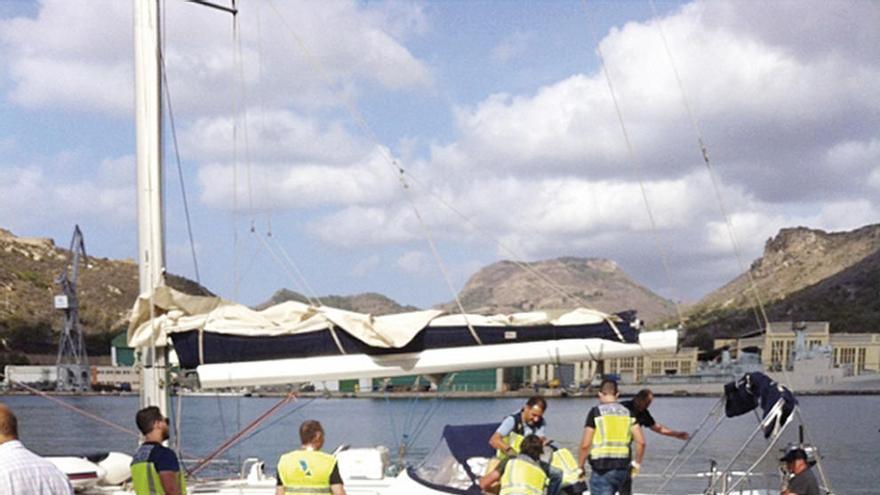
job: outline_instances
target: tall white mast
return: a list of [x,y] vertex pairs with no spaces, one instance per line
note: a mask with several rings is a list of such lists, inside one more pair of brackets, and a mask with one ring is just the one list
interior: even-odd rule
[[[138,255],[140,292],[152,295],[156,287],[164,285],[165,262],[162,163],[162,116],[160,42],[160,16],[158,0],[134,0],[134,38],[137,182],[138,216]],[[153,342],[151,346],[141,349],[143,367],[140,398],[141,407],[156,405],[166,415],[168,408],[168,380],[165,342]]]

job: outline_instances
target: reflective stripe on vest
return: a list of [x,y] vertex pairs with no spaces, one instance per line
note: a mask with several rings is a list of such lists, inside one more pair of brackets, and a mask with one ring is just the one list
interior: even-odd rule
[[[131,472],[133,489],[137,495],[166,495],[158,472],[153,462],[149,462],[150,455],[155,445],[147,444],[143,444],[136,453],[130,466]],[[186,487],[185,476],[181,465],[181,469],[177,474],[178,485],[182,493],[186,494]]]
[[552,466],[562,471],[563,475],[563,484],[573,484],[579,479],[580,471],[577,465],[577,462],[570,450],[566,448],[561,448],[552,453],[551,466]]
[[335,456],[318,451],[296,450],[283,455],[280,459],[278,465],[278,473],[284,488],[285,493],[292,494],[302,494],[331,493],[330,484],[330,477],[336,464]]
[[501,487],[499,495],[543,495],[547,482],[547,475],[541,467],[532,462],[519,458],[514,458],[507,462],[502,475],[500,485]]
[[[510,433],[507,436],[503,437],[504,441],[515,451],[517,455],[520,453],[520,447],[525,435],[525,429],[527,426],[522,419],[522,411],[519,411],[508,416],[514,419],[514,426]],[[496,449],[496,457],[500,459],[506,459],[510,457],[502,450]],[[540,421],[534,427],[530,426],[528,427],[534,432],[544,424],[543,416]]]
[[616,403],[614,404],[600,404],[599,409],[600,414],[595,419],[596,428],[594,432],[592,442],[593,446],[590,451],[591,459],[610,458],[621,458],[628,459],[630,455],[630,444],[632,440],[631,428],[635,421],[626,408]]

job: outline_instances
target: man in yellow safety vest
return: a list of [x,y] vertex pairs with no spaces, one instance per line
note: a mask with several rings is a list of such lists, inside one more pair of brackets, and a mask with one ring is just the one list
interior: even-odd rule
[[538,436],[531,434],[521,440],[519,454],[515,457],[506,459],[495,469],[483,476],[480,481],[480,488],[485,491],[489,490],[500,479],[500,495],[545,495],[549,482],[548,472],[550,468],[549,464],[539,461],[543,450],[543,440]]
[[[617,493],[628,495],[631,489],[631,480],[638,472],[644,453],[645,443],[640,426],[627,408],[617,402],[619,396],[617,382],[606,378],[601,384],[598,393],[600,404],[589,411],[586,421],[579,454],[579,464],[585,471],[587,458],[592,469],[589,485],[591,495],[613,495]],[[633,441],[636,446],[635,460],[631,459],[630,445]]]
[[135,454],[131,463],[132,484],[136,495],[181,495],[186,493],[186,486],[184,474],[176,454],[170,449],[161,444],[169,438],[169,430],[168,419],[164,417],[158,407],[150,406],[138,411],[136,415],[136,424],[144,436],[144,441]]
[[324,430],[320,423],[314,420],[307,420],[302,423],[299,429],[301,448],[287,453],[281,456],[278,462],[276,495],[307,495],[322,494],[345,495],[342,479],[339,472],[335,457],[320,450],[324,443]]

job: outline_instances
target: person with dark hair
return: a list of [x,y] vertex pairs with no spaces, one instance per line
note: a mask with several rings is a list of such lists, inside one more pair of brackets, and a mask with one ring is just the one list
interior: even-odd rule
[[648,410],[654,398],[653,392],[649,389],[641,389],[633,399],[621,402],[621,404],[629,410],[636,419],[636,421],[641,427],[648,428],[656,433],[686,441],[690,438],[688,432],[673,430],[661,424],[657,423]]
[[324,443],[324,431],[322,426],[317,420],[306,420],[300,425],[299,432],[301,448],[282,455],[278,461],[277,470],[276,495],[308,495],[318,493],[326,493],[334,495],[345,495],[343,482],[334,456],[320,451]]
[[74,492],[66,475],[51,462],[26,449],[18,438],[18,425],[17,418],[8,407],[0,402],[0,493],[7,494],[48,495],[73,495]]
[[543,417],[548,405],[542,396],[533,396],[527,400],[526,404],[519,410],[505,417],[489,440],[489,445],[496,449],[496,456],[499,460],[514,457],[519,453],[519,446],[524,436],[531,434],[538,436],[543,440],[545,439],[545,421]]
[[559,484],[553,485],[551,473],[552,467],[540,459],[544,448],[544,441],[533,433],[524,437],[520,444],[519,454],[515,457],[504,460],[494,469],[480,479],[480,488],[485,491],[491,491],[500,480],[500,495],[556,495],[559,491]]
[[790,477],[786,478],[785,482],[781,491],[781,495],[822,495],[818,483],[810,468],[806,451],[801,448],[795,448],[787,452],[785,456],[779,460],[786,464],[786,470],[790,473]]
[[[598,395],[600,404],[590,409],[586,421],[580,448],[578,463],[586,472],[586,463],[588,459],[591,470],[589,485],[591,495],[611,495],[615,493],[628,494],[631,478],[637,474],[644,454],[644,440],[640,426],[627,408],[618,403],[619,392],[616,381],[604,379],[600,385]],[[634,441],[636,447],[635,460],[631,459],[631,445]]]
[[131,463],[132,483],[136,495],[180,495],[186,493],[185,474],[174,451],[162,445],[169,437],[169,427],[168,420],[156,406],[149,406],[138,411],[136,415],[136,424],[144,437],[144,441],[134,455]]

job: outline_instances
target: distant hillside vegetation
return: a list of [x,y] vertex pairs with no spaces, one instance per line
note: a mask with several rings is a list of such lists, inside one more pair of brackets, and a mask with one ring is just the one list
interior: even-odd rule
[[[54,308],[54,297],[61,290],[55,279],[69,264],[71,256],[68,250],[56,246],[52,239],[16,237],[8,231],[0,229],[0,362],[22,362],[23,354],[51,354],[57,351],[58,333],[63,327],[63,313]],[[138,294],[137,265],[131,260],[120,261],[88,256],[79,267],[78,291],[81,324],[86,336],[88,352],[92,354],[109,354],[109,342],[113,334],[125,328],[130,310]],[[206,289],[185,278],[169,275],[168,284],[177,289],[192,294],[210,294]],[[89,252],[88,235],[86,231],[86,252]]]
[[[880,332],[880,225],[871,225],[848,232],[831,233],[803,227],[782,229],[777,235],[766,242],[763,256],[752,264],[750,272],[770,320],[828,320],[833,332]],[[755,299],[746,273],[721,288],[709,294],[687,311],[692,338],[708,338],[712,336],[733,336],[759,328],[754,313]]]
[[[506,313],[548,309],[565,309],[584,306],[610,313],[634,309],[638,311],[638,316],[650,325],[675,316],[675,307],[673,302],[663,298],[635,282],[611,260],[564,257],[555,259],[525,263],[527,270],[510,261],[501,261],[483,268],[469,279],[459,296],[466,311],[476,313]],[[458,312],[453,301],[440,306],[448,311]],[[552,280],[553,287],[542,279]]]
[[[420,309],[415,307],[402,305],[383,295],[375,293],[364,293],[351,296],[341,296],[335,295],[319,296],[320,301],[323,305],[349,311],[370,314],[375,316],[413,311]],[[264,309],[270,306],[287,301],[294,301],[308,303],[307,298],[302,294],[286,289],[280,289],[274,293],[270,299],[256,307],[256,309]]]

